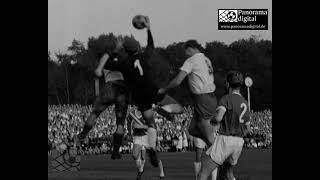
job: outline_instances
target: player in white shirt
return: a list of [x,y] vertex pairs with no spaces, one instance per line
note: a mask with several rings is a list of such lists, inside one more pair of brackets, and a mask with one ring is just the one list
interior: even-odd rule
[[[184,63],[180,70],[179,74],[171,81],[167,87],[159,89],[158,93],[161,94],[165,93],[168,89],[173,88],[179,86],[184,79],[188,76],[188,84],[193,96],[193,100],[195,111],[195,115],[190,124],[188,129],[190,134],[196,138],[201,138],[209,147],[214,141],[214,134],[219,126],[211,126],[210,121],[215,117],[217,102],[214,92],[216,88],[214,81],[213,68],[211,62],[201,51],[203,49],[199,43],[195,40],[188,40],[184,46],[186,55],[190,57],[184,62]],[[195,163],[195,169],[196,177],[199,172],[201,166],[199,158]],[[198,155],[202,153],[197,152]],[[196,139],[197,142],[200,139]]]

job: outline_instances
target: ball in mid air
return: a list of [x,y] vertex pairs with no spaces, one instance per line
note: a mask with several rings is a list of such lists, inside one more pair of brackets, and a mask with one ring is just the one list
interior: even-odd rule
[[141,15],[137,15],[133,17],[132,22],[133,26],[137,29],[139,29],[139,30],[144,28],[146,27],[145,24],[145,20],[146,22],[145,16]]

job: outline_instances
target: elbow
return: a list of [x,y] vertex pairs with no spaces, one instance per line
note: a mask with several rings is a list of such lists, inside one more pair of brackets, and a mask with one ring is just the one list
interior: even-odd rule
[[101,77],[102,76],[102,72],[99,70],[95,70],[95,74],[97,77]]
[[175,87],[176,86],[179,86],[182,82],[182,80],[178,80],[174,82]]
[[222,121],[222,117],[220,116],[218,116],[215,118],[218,123]]

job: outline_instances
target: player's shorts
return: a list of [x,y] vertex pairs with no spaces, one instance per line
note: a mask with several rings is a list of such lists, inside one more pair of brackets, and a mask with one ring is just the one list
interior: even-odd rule
[[142,135],[144,136],[133,136],[133,144],[139,145],[144,147],[147,148],[149,147],[148,138],[148,136],[146,135]]
[[154,87],[139,87],[132,91],[132,98],[134,102],[137,106],[139,111],[143,112],[148,110],[151,109],[152,109],[152,104],[156,104],[162,100],[165,96],[166,95],[159,95],[158,92],[158,88]]
[[213,161],[218,164],[221,165],[226,161],[227,161],[232,165],[236,165],[241,153],[243,146],[244,142],[243,138],[234,136],[217,135],[214,143],[211,147],[210,146],[206,152],[207,155],[210,156]]
[[[118,81],[112,81],[108,82],[101,88],[99,96],[96,99],[93,105],[93,111],[96,112],[100,113],[104,111],[109,105],[115,104],[119,106],[127,106],[129,99],[129,92],[128,88],[124,83],[124,81],[120,80],[116,80]],[[121,99],[124,99],[125,103],[121,102],[120,101],[118,97],[120,96],[124,96],[125,97]],[[126,108],[123,107],[118,109],[125,109],[126,111]]]
[[203,149],[206,147],[206,143],[200,138],[196,137],[193,138],[194,144],[194,146],[198,148]]
[[200,94],[194,94],[193,97],[195,112],[195,120],[198,121],[201,119],[208,120],[210,120],[215,117],[217,105],[217,100],[215,95],[213,91],[212,93]]

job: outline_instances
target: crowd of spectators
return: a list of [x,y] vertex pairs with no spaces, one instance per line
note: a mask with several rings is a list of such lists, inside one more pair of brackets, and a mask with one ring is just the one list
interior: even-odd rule
[[[84,124],[84,120],[88,117],[92,109],[92,106],[70,105],[48,105],[48,140],[52,148],[58,148],[66,142],[70,142],[75,135],[79,134]],[[190,107],[184,107],[184,113],[175,116],[175,121],[166,121],[166,119],[160,115],[156,114],[156,120],[158,136],[157,140],[158,150],[161,151],[188,151],[193,150],[193,145],[192,140],[188,133],[187,128],[193,116],[193,109]],[[100,115],[94,128],[89,134],[81,151],[84,154],[107,154],[111,152],[112,135],[116,129],[116,121],[114,111],[114,106],[110,106]],[[250,148],[272,148],[272,112],[269,110],[259,112],[250,112],[251,124],[253,134],[245,138],[245,147]],[[129,132],[127,124],[125,124],[125,136],[123,146],[119,149],[123,153],[130,153],[133,147],[132,138]],[[133,107],[129,107],[128,111],[131,111]]]

